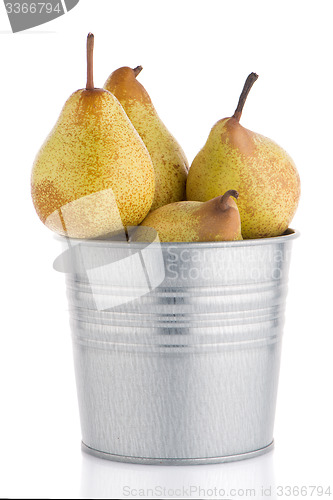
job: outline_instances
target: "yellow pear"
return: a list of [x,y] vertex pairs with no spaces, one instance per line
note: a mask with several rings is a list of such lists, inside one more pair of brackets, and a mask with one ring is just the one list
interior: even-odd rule
[[135,68],[122,67],[114,71],[105,82],[104,87],[115,95],[122,105],[129,118],[145,144],[150,154],[155,170],[155,193],[151,210],[170,203],[186,199],[186,182],[188,167],[188,163],[182,148],[168,130],[158,115],[146,90],[136,78],[143,68],[139,66]]
[[138,241],[150,241],[151,237],[150,228],[156,231],[161,242],[198,242],[242,240],[240,217],[236,203],[232,197],[238,199],[238,193],[234,190],[229,190],[223,196],[219,196],[206,202],[188,201],[177,202],[163,206],[149,213],[133,236],[133,240]]
[[123,229],[125,226],[139,224],[149,212],[153,199],[155,186],[153,165],[147,149],[117,99],[107,90],[93,87],[93,35],[89,34],[87,40],[87,87],[74,92],[66,102],[55,126],[47,138],[36,157],[32,170],[31,183],[32,198],[36,211],[43,223],[53,230],[61,234],[76,238],[92,238]]
[[288,227],[296,211],[300,195],[300,179],[292,158],[278,145],[270,139],[243,127],[239,122],[246,98],[253,84],[258,77],[255,73],[251,73],[246,81],[235,112],[232,117],[222,119],[214,125],[204,146],[194,159],[189,171],[187,183],[187,200],[205,201],[215,197],[219,193],[233,187],[242,193],[238,206],[241,218],[243,238],[257,238],[281,235]]

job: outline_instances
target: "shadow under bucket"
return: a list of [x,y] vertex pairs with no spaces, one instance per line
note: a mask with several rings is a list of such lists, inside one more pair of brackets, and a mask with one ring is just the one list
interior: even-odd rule
[[66,250],[55,262],[55,268],[65,273],[70,314],[77,388],[84,451],[99,457],[128,462],[150,464],[195,464],[224,462],[248,458],[268,451],[272,445],[286,294],[292,241],[299,235],[296,231],[291,230],[281,237],[230,242],[198,243],[128,243],[124,241],[61,239]]

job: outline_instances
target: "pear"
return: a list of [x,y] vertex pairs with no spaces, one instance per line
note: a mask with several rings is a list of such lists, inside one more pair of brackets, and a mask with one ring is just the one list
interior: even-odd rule
[[161,242],[198,242],[242,240],[240,217],[236,203],[232,197],[238,199],[238,193],[234,190],[229,190],[223,196],[219,196],[206,202],[188,201],[175,202],[161,207],[149,213],[140,226],[138,232],[133,234],[133,240],[138,241],[151,241],[151,229],[156,231]]
[[150,154],[155,170],[155,192],[151,211],[161,206],[186,199],[186,181],[188,169],[188,162],[182,148],[168,130],[158,115],[146,90],[136,78],[143,68],[139,66],[135,68],[122,67],[114,71],[105,82],[104,87],[117,97],[135,128],[144,142]]
[[195,157],[191,165],[187,181],[187,200],[205,201],[215,197],[218,193],[223,192],[231,186],[242,193],[238,206],[242,223],[242,234],[244,239],[253,238],[271,237],[283,234],[289,226],[298,206],[300,194],[300,179],[295,165],[291,157],[278,145],[270,139],[243,127],[239,122],[245,101],[252,86],[259,76],[251,72],[246,81],[235,112],[233,116],[218,121],[213,127],[204,146]]
[[90,32],[87,39],[87,87],[74,92],[66,102],[57,122],[36,156],[31,175],[31,192],[34,205],[38,215],[44,224],[54,231],[75,238],[94,238],[111,232],[124,230],[127,225],[137,225],[143,220],[149,211],[154,197],[155,181],[154,168],[149,154],[143,142],[130,121],[118,100],[107,90],[94,87],[93,76],[93,53],[94,37]]

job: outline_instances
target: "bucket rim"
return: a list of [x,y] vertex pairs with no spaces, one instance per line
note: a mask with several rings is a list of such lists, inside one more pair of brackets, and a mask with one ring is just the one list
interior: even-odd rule
[[240,247],[255,246],[259,246],[280,243],[285,243],[288,241],[294,240],[300,236],[300,231],[291,228],[288,228],[283,235],[271,237],[263,238],[249,239],[230,241],[198,242],[145,242],[121,241],[99,238],[85,239],[75,238],[71,238],[57,234],[53,235],[55,239],[63,243],[69,240],[79,244],[91,246],[97,245],[98,246],[112,245],[112,247],[121,247],[130,245],[134,248],[137,248],[151,246],[156,246],[164,248],[170,247],[185,248],[191,248],[195,249]]

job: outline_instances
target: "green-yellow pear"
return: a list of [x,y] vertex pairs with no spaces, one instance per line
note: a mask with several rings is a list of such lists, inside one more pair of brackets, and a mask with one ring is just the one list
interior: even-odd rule
[[240,215],[236,203],[232,197],[238,199],[238,193],[234,190],[229,190],[224,194],[206,202],[188,201],[177,202],[163,206],[149,213],[140,226],[137,233],[134,233],[133,240],[150,241],[151,236],[150,227],[156,231],[161,242],[198,242],[242,240]]
[[232,117],[220,120],[212,128],[206,143],[194,159],[189,170],[187,185],[187,200],[205,201],[215,197],[218,193],[223,192],[232,186],[242,194],[238,204],[242,225],[242,234],[244,239],[276,236],[283,234],[288,227],[296,211],[300,195],[300,179],[294,163],[290,156],[278,145],[270,139],[245,128],[239,123],[245,101],[249,91],[258,77],[255,73],[251,73],[246,81],[235,112]]
[[115,95],[122,105],[129,118],[145,144],[150,154],[155,170],[155,193],[151,210],[170,203],[186,199],[186,182],[188,167],[188,163],[182,148],[168,130],[158,115],[146,90],[136,78],[143,68],[139,66],[135,68],[122,67],[114,71],[105,82],[104,87]]
[[74,92],[66,102],[55,126],[47,138],[36,157],[32,170],[31,183],[31,190],[34,206],[41,220],[51,229],[61,234],[76,238],[92,238],[123,229],[128,225],[138,225],[149,212],[153,199],[155,186],[153,165],[148,151],[119,102],[108,90],[93,87],[93,35],[89,34],[87,40],[87,87]]

